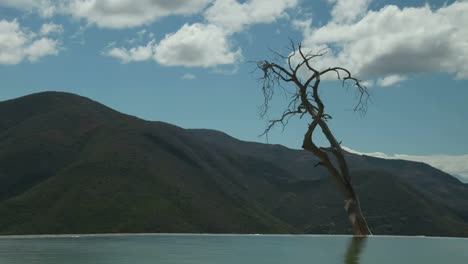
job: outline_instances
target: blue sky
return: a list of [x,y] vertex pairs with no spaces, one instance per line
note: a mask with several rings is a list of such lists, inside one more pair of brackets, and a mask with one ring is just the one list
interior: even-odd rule
[[[388,158],[400,158],[423,161],[454,174],[468,177],[468,30],[463,25],[468,25],[468,1],[462,1],[306,0],[183,0],[175,1],[153,0],[132,1],[128,0],[0,0],[0,101],[36,92],[52,90],[76,93],[94,99],[119,111],[150,120],[164,121],[186,128],[208,128],[220,130],[243,140],[266,142],[265,138],[258,138],[268,121],[259,117],[259,108],[263,101],[261,88],[253,61],[275,58],[269,49],[285,52],[291,38],[313,51],[328,47],[329,53],[317,63],[317,67],[345,66],[366,83],[372,96],[366,115],[362,116],[350,110],[355,102],[352,90],[348,91],[331,78],[321,86],[328,112],[333,116],[330,125],[344,146],[358,152]],[[269,142],[299,149],[308,120],[293,120],[284,132],[280,127],[269,134]],[[287,104],[286,98],[278,92],[268,116],[275,118]]]

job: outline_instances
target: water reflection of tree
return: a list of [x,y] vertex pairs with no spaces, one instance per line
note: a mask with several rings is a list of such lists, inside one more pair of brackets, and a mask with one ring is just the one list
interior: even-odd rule
[[344,258],[344,263],[347,264],[359,264],[360,262],[360,258],[366,243],[367,237],[363,236],[353,236],[350,241],[346,252]]

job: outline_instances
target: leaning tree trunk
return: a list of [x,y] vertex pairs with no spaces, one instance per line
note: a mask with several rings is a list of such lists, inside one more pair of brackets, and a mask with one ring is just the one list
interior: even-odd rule
[[[358,197],[355,195],[352,196],[354,197],[350,197],[345,200],[345,209],[349,219],[353,228],[353,232],[355,236],[363,236],[372,235],[368,225],[367,224],[366,220],[362,214],[361,208]],[[353,191],[352,188],[351,191]]]
[[[303,147],[320,159],[319,165],[325,166],[340,191],[344,196],[344,207],[353,230],[353,234],[356,236],[363,236],[372,235],[372,234],[364,217],[361,210],[359,199],[351,183],[348,166],[344,157],[342,148],[331,132],[326,122],[321,119],[315,119],[313,123],[309,126],[309,129],[304,138]],[[317,147],[312,140],[312,132],[318,124],[331,145],[331,148],[327,149]],[[333,155],[338,166],[336,166],[329,156],[329,151]]]
[[[357,195],[349,181],[342,180],[343,178],[338,171],[334,168],[329,159],[323,160],[321,158],[321,163],[326,167],[330,174],[332,178],[335,182],[338,188],[344,196],[344,207],[353,230],[353,234],[356,236],[363,236],[372,235],[372,234],[364,217],[361,210],[359,199]],[[303,149],[310,150],[305,145]]]
[[353,234],[357,236],[366,236],[372,234],[364,217],[362,213],[359,200],[351,185],[348,186],[350,194],[346,197],[345,201],[345,205],[344,207],[347,214],[353,230]]
[[[322,120],[319,120],[319,126],[321,127],[322,131],[330,143],[332,147],[331,149],[337,161],[339,169],[340,175],[334,175],[332,176],[338,179],[341,179],[341,181],[337,181],[338,184],[342,184],[343,186],[345,198],[345,205],[344,207],[349,219],[352,226],[354,235],[362,236],[371,235],[371,232],[361,210],[359,199],[351,183],[351,179],[348,166],[343,154],[343,151],[339,143],[334,136],[330,130],[326,122]],[[338,170],[334,170],[336,173]]]

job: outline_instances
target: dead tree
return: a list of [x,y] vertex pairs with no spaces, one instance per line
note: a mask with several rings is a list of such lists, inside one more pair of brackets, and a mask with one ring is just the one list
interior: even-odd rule
[[[277,123],[285,126],[291,117],[296,116],[302,117],[307,116],[311,119],[304,137],[302,148],[316,156],[321,161],[315,166],[324,166],[331,176],[339,190],[344,196],[344,207],[352,227],[354,235],[361,236],[371,235],[371,232],[362,213],[358,197],[351,183],[350,172],[340,143],[334,136],[327,123],[331,116],[325,113],[325,106],[319,94],[321,79],[325,74],[334,74],[344,85],[355,87],[358,95],[358,101],[354,109],[356,111],[365,111],[369,93],[361,81],[353,77],[349,70],[342,67],[332,67],[320,70],[314,67],[313,60],[318,59],[326,53],[322,50],[317,53],[305,52],[302,47],[291,42],[291,49],[289,55],[285,56],[275,52],[284,62],[280,64],[264,60],[257,62],[257,68],[262,71],[263,91],[265,101],[262,116],[268,112],[268,104],[272,99],[275,87],[281,87],[289,92],[292,96],[287,108],[279,119],[271,121],[263,134],[267,134]],[[313,139],[313,135],[318,127],[330,144],[327,148],[317,146]],[[308,76],[301,78],[304,74]]]

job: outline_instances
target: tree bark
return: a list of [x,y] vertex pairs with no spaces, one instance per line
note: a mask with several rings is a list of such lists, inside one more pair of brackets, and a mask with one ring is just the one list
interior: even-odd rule
[[[349,170],[340,145],[335,138],[324,121],[316,118],[310,126],[304,137],[303,145],[303,149],[307,150],[320,159],[320,164],[326,168],[339,190],[344,195],[344,208],[347,214],[355,236],[363,236],[372,235],[372,234],[364,217],[361,210],[359,199],[351,183],[351,178],[349,174]],[[332,146],[330,150],[336,159],[338,166],[335,166],[329,156],[328,152],[316,146],[312,139],[312,134],[317,125],[319,125]]]
[[[362,213],[358,196],[357,195],[349,181],[343,180],[343,178],[336,169],[332,166],[331,161],[327,158],[323,160],[321,154],[319,157],[324,165],[327,169],[338,188],[345,197],[344,204],[344,208],[347,214],[349,220],[352,227],[353,233],[356,236],[365,236],[372,235],[371,231]],[[304,150],[305,149],[311,152],[316,156],[314,152],[310,150],[307,146],[304,146]]]
[[345,199],[345,211],[347,212],[349,220],[352,226],[354,236],[365,236],[372,235],[372,234],[364,217],[361,210],[360,203],[358,198],[355,194],[354,197]]
[[[331,145],[332,147],[331,149],[337,161],[341,175],[334,176],[338,178],[342,181],[337,181],[338,184],[343,184],[343,188],[339,188],[345,190],[345,210],[352,226],[354,235],[359,236],[364,236],[371,235],[370,229],[362,213],[359,199],[351,183],[351,178],[349,174],[349,169],[346,161],[343,154],[343,151],[339,143],[331,132],[326,122],[321,119],[318,123]],[[338,172],[336,169],[334,173]],[[334,164],[328,164],[332,166]]]

